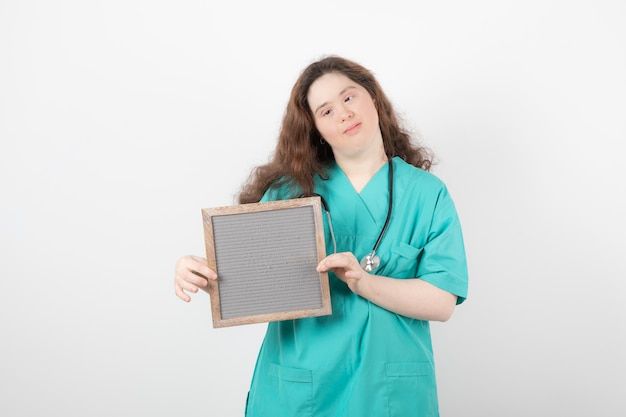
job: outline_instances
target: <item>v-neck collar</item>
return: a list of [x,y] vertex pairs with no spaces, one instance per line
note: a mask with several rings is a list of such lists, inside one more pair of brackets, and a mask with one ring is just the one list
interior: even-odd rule
[[371,194],[373,188],[377,194],[380,186],[388,184],[389,163],[385,162],[374,174],[363,187],[360,192],[357,192],[352,183],[346,174],[338,164],[334,161],[332,169],[331,175],[341,177],[353,191],[357,195],[364,197],[364,195]]
[[320,192],[328,201],[330,211],[333,218],[342,219],[348,224],[360,224],[379,229],[383,226],[387,214],[389,199],[389,164],[385,163],[374,175],[358,194],[347,176],[337,164],[333,163],[327,172],[328,180],[322,180],[320,184]]

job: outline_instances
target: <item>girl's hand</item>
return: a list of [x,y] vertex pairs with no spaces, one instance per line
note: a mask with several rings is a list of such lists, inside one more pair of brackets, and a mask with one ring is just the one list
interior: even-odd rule
[[324,259],[318,264],[317,269],[318,272],[326,272],[331,271],[340,279],[345,282],[352,291],[358,294],[358,289],[363,279],[369,275],[361,266],[359,262],[351,252],[344,252],[330,255]]
[[176,264],[174,284],[175,290],[175,294],[185,302],[189,302],[192,298],[185,292],[197,293],[199,289],[208,290],[208,280],[217,280],[217,276],[216,272],[210,269],[205,258],[189,255],[180,257]]

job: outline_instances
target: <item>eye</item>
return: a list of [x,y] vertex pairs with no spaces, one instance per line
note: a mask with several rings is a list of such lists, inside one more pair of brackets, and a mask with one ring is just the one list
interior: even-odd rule
[[347,96],[344,100],[344,102],[348,102],[353,100],[355,97],[354,95],[351,95]]
[[329,115],[331,113],[331,109],[326,109],[322,111],[321,114],[322,117]]

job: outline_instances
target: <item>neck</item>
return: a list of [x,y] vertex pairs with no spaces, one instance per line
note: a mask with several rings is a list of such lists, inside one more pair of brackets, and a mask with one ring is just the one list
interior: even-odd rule
[[350,181],[357,192],[361,191],[369,181],[388,160],[387,155],[383,152],[373,157],[359,158],[336,158],[336,162]]

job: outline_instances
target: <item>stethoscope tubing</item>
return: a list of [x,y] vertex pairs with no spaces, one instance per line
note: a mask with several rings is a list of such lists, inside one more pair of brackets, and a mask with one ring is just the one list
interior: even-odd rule
[[[389,196],[389,203],[386,218],[384,224],[370,253],[365,256],[361,262],[367,264],[366,271],[370,272],[378,267],[379,258],[376,254],[381,241],[387,230],[391,217],[393,205],[393,185],[394,169],[391,157],[388,162],[389,170],[389,178],[388,182]],[[333,253],[337,253],[337,247],[329,207],[323,196],[319,194],[314,194],[312,195],[320,197],[321,203],[327,217],[329,228],[334,249]],[[376,262],[377,262],[376,266],[372,266],[372,259],[377,258]]]
[[393,183],[394,169],[392,159],[390,158],[388,163],[389,167],[389,178],[388,182],[389,196],[389,201],[387,215],[382,229],[377,239],[371,252],[371,256],[375,254],[382,239],[389,225],[392,211],[393,203]]

